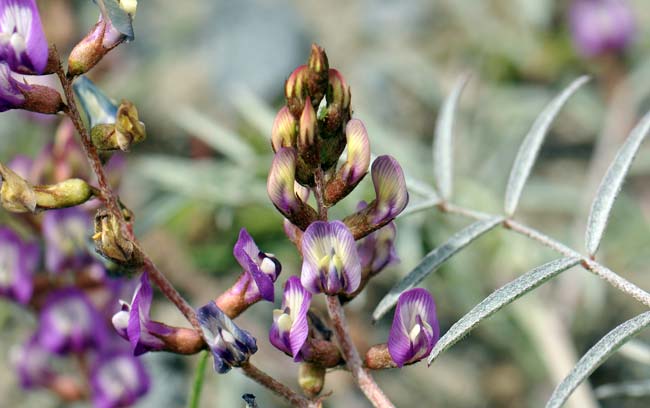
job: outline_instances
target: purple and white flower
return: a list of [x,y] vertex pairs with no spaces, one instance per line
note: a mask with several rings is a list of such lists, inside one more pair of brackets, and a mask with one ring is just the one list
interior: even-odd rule
[[150,379],[141,361],[128,353],[120,352],[102,353],[95,361],[91,369],[90,383],[93,403],[96,408],[114,408],[130,406],[138,399],[148,392],[150,385]]
[[30,301],[33,290],[33,276],[39,263],[40,254],[38,246],[34,243],[26,243],[12,230],[8,228],[0,227],[0,295],[16,301],[22,304],[26,304]]
[[633,40],[635,29],[634,15],[627,1],[623,0],[575,0],[571,5],[569,12],[569,22],[574,44],[580,53],[586,56],[591,57],[612,52],[621,52]]
[[171,329],[164,325],[150,320],[150,312],[153,296],[153,291],[146,272],[143,272],[140,281],[134,292],[131,304],[121,301],[121,310],[116,313],[112,318],[112,323],[118,334],[132,344],[133,355],[137,356],[149,351],[158,351],[164,349],[164,342],[155,335],[164,336],[171,333]]
[[273,323],[270,330],[269,337],[270,342],[278,349],[293,357],[295,361],[300,361],[301,357],[300,352],[308,337],[309,331],[307,316],[312,296],[300,283],[300,279],[296,276],[291,276],[287,281],[285,286],[281,309],[277,309],[273,311]]
[[403,172],[397,160],[390,156],[385,155],[377,158],[373,163],[371,169],[371,173],[376,196],[372,215],[374,224],[380,224],[393,219],[402,212],[408,203],[409,197]]
[[213,355],[215,371],[222,374],[227,372],[233,367],[239,366],[248,360],[250,356],[257,351],[256,339],[249,333],[241,329],[212,301],[197,310],[197,316],[203,332],[203,336]]
[[343,179],[348,185],[353,186],[357,184],[367,173],[371,158],[369,138],[363,122],[357,119],[353,119],[347,122],[345,131],[347,148],[347,157],[346,161],[341,168],[341,174]]
[[242,278],[236,283],[245,293],[245,298],[246,302],[252,303],[262,298],[268,301],[274,302],[274,284],[281,271],[281,264],[272,254],[268,254],[260,251],[252,238],[245,228],[241,228],[238,240],[234,246],[233,253],[239,264],[241,265],[245,272]]
[[71,352],[80,352],[93,348],[99,348],[105,343],[107,334],[104,321],[100,314],[84,293],[78,289],[71,287],[52,292],[47,298],[40,315],[38,336],[40,345],[52,353],[65,354]]
[[16,370],[18,374],[21,386],[25,389],[47,385],[55,375],[54,371],[51,366],[52,361],[54,356],[48,351],[41,346],[36,335],[34,335],[28,341],[21,345],[11,349],[10,354],[10,360],[12,365]]
[[50,272],[58,274],[68,270],[79,269],[92,263],[92,259],[88,251],[88,238],[92,227],[92,223],[88,213],[77,207],[48,211],[43,215],[43,233],[45,240],[45,261],[46,267]]
[[429,292],[421,288],[415,288],[402,293],[399,298],[388,340],[388,349],[391,357],[398,367],[418,361],[428,355],[439,339],[440,332],[435,303]]
[[278,150],[274,157],[272,165],[270,169],[267,184],[267,191],[270,198],[273,203],[280,212],[286,216],[289,216],[299,209],[300,201],[296,194],[294,187],[297,155],[294,149],[289,147],[283,147]]
[[13,109],[20,108],[25,103],[26,99],[21,87],[29,87],[25,84],[22,84],[15,79],[12,72],[9,67],[8,64],[0,60],[0,112],[2,112]]
[[6,61],[11,69],[17,72],[42,74],[46,68],[48,57],[48,46],[35,0],[0,0],[0,61]]
[[359,286],[361,279],[361,267],[354,238],[344,223],[340,221],[327,222],[323,221],[317,221],[309,225],[302,238],[302,247],[303,261],[301,275],[301,285],[313,294],[324,292],[329,295],[336,295],[340,293],[352,294]]

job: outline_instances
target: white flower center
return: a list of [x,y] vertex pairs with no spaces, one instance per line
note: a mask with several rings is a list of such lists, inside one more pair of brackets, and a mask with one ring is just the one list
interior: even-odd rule
[[10,42],[17,56],[26,49],[25,45],[29,40],[33,16],[30,8],[15,4],[10,4],[5,7],[4,13],[0,18],[0,33],[3,33],[0,37],[0,44],[6,45]]
[[282,333],[290,331],[293,323],[292,317],[288,314],[283,312],[282,310],[277,309],[273,311],[274,316],[274,320],[276,321],[279,331]]
[[264,258],[260,266],[261,271],[266,274],[273,277],[275,274],[276,269],[275,264],[270,258]]
[[16,55],[20,54],[26,50],[26,45],[25,38],[21,35],[18,33],[13,33],[11,36],[10,43],[16,54]]

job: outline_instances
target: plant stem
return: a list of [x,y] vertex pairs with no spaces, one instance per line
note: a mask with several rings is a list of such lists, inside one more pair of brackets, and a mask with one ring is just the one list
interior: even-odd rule
[[197,367],[196,366],[195,376],[191,393],[191,397],[189,403],[189,408],[198,408],[199,406],[202,389],[204,380],[205,370],[210,353],[206,350],[201,352],[201,353]]
[[270,390],[276,394],[284,398],[294,406],[301,408],[312,408],[320,406],[320,402],[313,401],[301,396],[283,384],[273,378],[249,362],[246,362],[240,367],[245,375],[259,384]]
[[324,174],[322,168],[319,166],[315,171],[314,176],[315,180],[315,184],[314,193],[316,199],[318,210],[318,216],[319,220],[324,221],[328,220],[328,211],[327,207],[324,202],[324,196],[323,198],[324,190]]
[[347,325],[342,307],[337,296],[327,296],[327,303],[328,311],[333,324],[335,333],[345,359],[346,363],[359,387],[374,407],[394,407],[394,406],[376,383],[369,373],[363,366],[360,356],[349,334],[349,329]]
[[[110,212],[118,221],[122,230],[133,243],[138,246],[133,230],[127,224],[120,206],[118,198],[112,190],[109,184],[97,151],[91,140],[89,133],[82,120],[78,110],[72,85],[74,78],[69,78],[66,74],[57,53],[58,65],[56,72],[64,91],[67,103],[65,113],[71,120],[80,137],[83,149],[90,165],[97,178],[101,193],[99,197]],[[183,314],[190,322],[194,328],[200,331],[200,327],[194,310],[185,300],[158,269],[150,258],[143,251],[147,272],[150,278],[160,289],[163,293]]]

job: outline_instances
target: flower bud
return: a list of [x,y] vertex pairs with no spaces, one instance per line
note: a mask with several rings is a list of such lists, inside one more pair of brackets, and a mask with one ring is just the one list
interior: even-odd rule
[[295,145],[297,133],[296,126],[297,128],[297,122],[287,107],[285,105],[278,113],[274,121],[271,140],[274,153],[283,147],[292,147]]
[[373,163],[371,172],[376,196],[373,212],[373,224],[383,224],[393,219],[404,210],[408,202],[409,197],[403,172],[398,162],[391,156],[385,155],[377,158]]
[[308,85],[309,93],[311,97],[311,101],[314,106],[318,106],[327,91],[329,74],[329,65],[327,56],[323,48],[315,44],[312,44],[311,53],[307,65],[309,70],[308,77]]
[[339,201],[350,193],[363,178],[367,173],[370,162],[370,145],[366,129],[361,120],[353,119],[348,122],[346,126],[347,154],[347,158],[345,163],[341,167],[332,180],[327,184],[324,196],[326,203],[333,204]]
[[197,316],[203,332],[203,336],[213,355],[215,371],[221,374],[228,372],[233,367],[237,367],[248,361],[249,357],[257,351],[256,339],[249,333],[241,329],[216,306],[215,302],[211,302],[197,310]]
[[309,398],[313,398],[320,394],[324,386],[326,370],[322,365],[310,363],[302,363],[299,368],[298,381],[301,388]]
[[115,29],[110,19],[106,19],[100,14],[99,20],[83,40],[76,45],[71,52],[68,61],[68,74],[72,76],[77,76],[86,73],[91,69],[110,51],[127,39],[127,36]]
[[310,102],[310,98],[308,96],[300,118],[298,144],[298,152],[307,165],[314,167],[318,165],[319,158],[318,145],[316,138],[317,122],[316,113]]
[[21,109],[46,114],[55,114],[62,110],[64,106],[60,93],[54,89],[46,86],[29,84],[24,82],[20,82],[15,78],[7,63],[1,60],[0,65],[0,113],[12,109]]
[[93,195],[92,189],[84,180],[78,179],[70,179],[53,185],[48,185],[36,186],[33,188],[36,194],[37,206],[38,209],[58,209],[76,206],[84,203],[90,199]]
[[95,217],[95,233],[93,237],[95,244],[96,251],[101,255],[110,260],[120,265],[130,269],[134,269],[140,267],[144,264],[144,257],[141,251],[129,238],[125,237],[119,222],[115,216],[108,211],[104,210],[99,210]]
[[287,102],[287,107],[295,118],[299,118],[305,106],[305,99],[307,95],[307,83],[308,68],[306,65],[302,65],[294,70],[285,83],[285,95]]

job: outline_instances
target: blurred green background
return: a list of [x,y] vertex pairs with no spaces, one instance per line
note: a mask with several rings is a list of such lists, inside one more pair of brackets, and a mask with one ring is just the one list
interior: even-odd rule
[[[395,155],[409,176],[433,186],[431,151],[434,123],[442,100],[462,72],[473,75],[463,96],[455,127],[454,201],[471,208],[498,213],[509,172],[520,141],[546,102],[578,75],[589,74],[594,79],[571,99],[555,122],[524,192],[517,218],[582,251],[584,225],[597,184],[631,126],[650,106],[650,11],[645,0],[630,1],[638,25],[633,44],[619,57],[585,59],[575,52],[567,26],[567,1],[536,0],[284,1],[250,0],[140,1],[136,22],[136,41],[114,50],[90,75],[112,98],[133,100],[147,126],[148,139],[128,156],[128,167],[120,195],[136,214],[137,233],[154,260],[196,307],[228,288],[240,271],[231,253],[239,228],[246,227],[264,251],[275,253],[284,265],[280,282],[299,271],[299,256],[282,232],[282,219],[266,198],[266,174],[272,158],[269,139],[274,114],[282,104],[284,80],[295,67],[305,62],[313,41],[326,48],[331,66],[341,70],[351,87],[354,115],[367,125],[373,153]],[[375,374],[398,407],[540,407],[580,355],[617,324],[644,310],[641,306],[577,267],[486,321],[428,368],[423,364]],[[436,298],[443,332],[495,288],[557,255],[513,233],[496,229],[467,248],[422,283]],[[615,207],[598,259],[642,288],[650,288],[650,188],[650,145],[645,144],[636,160],[630,177]],[[391,320],[388,316],[372,327],[369,315],[383,294],[428,252],[469,222],[465,219],[428,210],[398,220],[398,252],[403,262],[384,271],[348,309],[360,350],[386,340]],[[571,398],[568,407],[647,407],[650,402],[650,333],[644,333],[594,373],[590,384]],[[184,406],[197,358],[157,354],[144,357],[153,374],[154,388],[137,407]],[[66,53],[96,21],[97,11],[91,1],[48,0],[39,2],[48,38]],[[3,113],[0,128],[0,161],[19,153],[35,156],[53,135],[55,121],[29,121],[23,113]],[[271,305],[260,302],[237,321],[257,337],[260,350],[253,360],[262,368],[295,387],[297,366],[268,343]],[[254,393],[262,407],[284,406],[282,402],[236,372],[224,376],[208,373],[201,407],[243,406],[242,393]],[[21,392],[11,369],[0,369],[0,407],[61,406],[48,392]],[[33,319],[4,301],[0,305],[0,342],[6,352],[33,327]],[[352,387],[350,375],[340,371],[328,374],[325,392],[334,390],[325,407],[366,407],[367,401]],[[351,211],[359,200],[372,198],[372,185],[368,180],[333,212],[341,216]],[[170,323],[183,324],[183,318],[162,298],[154,305],[153,316]],[[610,396],[606,385],[631,382],[646,396]],[[7,352],[0,353],[0,367],[8,367]],[[421,198],[412,192],[412,204]]]

